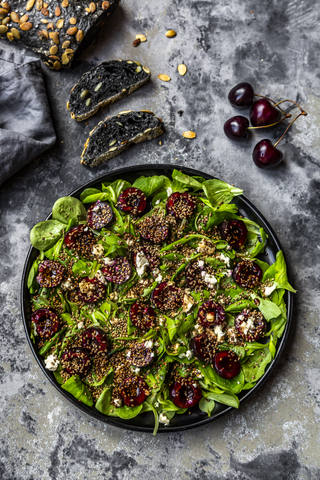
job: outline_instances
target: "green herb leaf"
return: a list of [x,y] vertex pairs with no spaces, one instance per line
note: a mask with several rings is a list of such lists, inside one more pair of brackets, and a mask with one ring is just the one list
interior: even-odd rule
[[212,206],[217,207],[221,203],[230,203],[234,197],[242,194],[243,190],[232,186],[220,180],[214,179],[210,179],[212,180],[207,180],[201,185],[206,195]]
[[61,385],[63,389],[67,391],[73,395],[76,398],[86,405],[90,407],[93,406],[93,402],[91,394],[89,390],[85,384],[83,383],[78,375],[77,375],[70,377],[65,383]]

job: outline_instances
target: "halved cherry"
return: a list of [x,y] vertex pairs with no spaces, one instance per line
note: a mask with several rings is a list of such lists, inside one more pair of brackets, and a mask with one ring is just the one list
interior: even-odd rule
[[53,337],[57,332],[59,330],[60,324],[58,316],[50,310],[45,308],[40,308],[34,312],[31,316],[31,320],[36,326],[36,330],[37,334],[42,340],[46,340]]
[[90,227],[94,229],[100,229],[107,226],[111,222],[113,218],[113,211],[111,207],[108,203],[98,200],[87,210],[87,222]]
[[179,219],[183,219],[192,216],[193,213],[196,207],[196,203],[195,202],[190,194],[186,192],[183,193],[177,192],[171,194],[167,200],[166,205],[167,213],[170,214]]
[[171,310],[175,310],[181,306],[182,302],[181,290],[175,286],[173,282],[160,282],[154,289],[151,296],[152,300],[154,304],[159,310],[164,311]]
[[81,337],[81,342],[82,346],[88,353],[88,354],[92,356],[98,353],[107,351],[108,345],[108,339],[104,331],[100,328],[90,327],[82,332]]
[[117,205],[119,209],[126,213],[130,213],[130,214],[135,216],[141,214],[145,210],[146,206],[146,197],[142,191],[137,188],[131,187],[124,190],[119,196]]
[[235,317],[235,326],[240,336],[247,342],[257,341],[264,333],[266,331],[267,323],[265,319],[260,311],[255,309],[245,309]]
[[147,259],[149,263],[148,270],[152,270],[156,268],[160,265],[160,258],[157,249],[157,247],[149,245],[143,245],[145,246],[140,246],[136,247],[132,253],[132,259],[136,268],[136,257],[138,252],[143,252]]
[[72,375],[78,375],[82,378],[87,374],[91,366],[91,360],[88,354],[82,347],[71,348],[71,349],[64,352],[61,359],[61,365],[63,370]]
[[142,238],[145,240],[148,240],[155,244],[159,244],[164,242],[167,238],[169,234],[169,227],[167,222],[163,216],[157,215],[151,215],[153,216],[146,217],[143,221],[139,223],[138,228]]
[[82,224],[77,226],[71,227],[66,234],[64,238],[64,242],[67,247],[72,250],[79,252],[82,256],[86,257],[91,256],[92,248],[94,244],[94,235],[88,226]]
[[190,262],[186,269],[185,274],[186,281],[189,288],[193,289],[197,287],[205,287],[205,284],[203,280],[202,272],[204,272],[204,262],[200,260],[201,261],[195,260],[197,261]]
[[202,334],[192,338],[190,344],[190,349],[193,350],[195,356],[199,359],[203,361],[208,364],[212,362],[216,352],[216,341],[215,336],[206,333],[202,333]]
[[220,352],[215,355],[214,360],[214,367],[218,375],[225,379],[230,379],[238,375],[241,369],[241,365],[237,355],[232,351],[225,351]]
[[79,299],[86,303],[92,303],[97,301],[103,297],[105,292],[105,288],[104,284],[95,277],[91,279],[89,277],[85,277],[79,282],[79,286],[77,292]]
[[136,302],[131,306],[129,314],[131,320],[134,325],[142,330],[148,330],[154,326],[155,322],[156,315],[154,310],[151,306],[147,306],[138,302]]
[[142,377],[128,377],[120,384],[119,389],[120,396],[122,397],[124,404],[130,407],[134,407],[140,405],[146,399],[149,394],[148,386]]
[[111,282],[117,284],[121,284],[125,282],[130,279],[131,273],[131,267],[127,257],[118,256],[113,259],[108,259],[108,263],[103,267],[101,269],[106,279]]
[[234,281],[242,287],[252,289],[256,287],[262,279],[263,275],[262,269],[255,262],[247,260],[242,260],[236,264],[234,268],[232,273]]
[[223,307],[217,303],[212,301],[206,301],[200,306],[197,319],[200,324],[206,328],[211,327],[215,325],[221,325],[225,320],[225,311]]
[[229,243],[230,246],[236,250],[238,250],[245,244],[247,237],[247,229],[245,224],[242,220],[234,219],[226,220],[220,225],[220,230],[221,238]]
[[127,360],[132,366],[140,368],[149,365],[154,361],[155,357],[154,353],[151,348],[147,348],[144,343],[137,343],[130,349],[127,355]]
[[65,270],[63,266],[59,262],[48,260],[43,260],[39,265],[39,273],[36,278],[37,283],[42,287],[51,288],[58,286],[61,282],[63,278]]
[[170,386],[169,391],[170,397],[175,406],[179,408],[189,408],[194,406],[199,403],[199,402],[202,397],[202,392],[197,383],[189,379],[188,380],[181,378],[181,380],[177,380]]

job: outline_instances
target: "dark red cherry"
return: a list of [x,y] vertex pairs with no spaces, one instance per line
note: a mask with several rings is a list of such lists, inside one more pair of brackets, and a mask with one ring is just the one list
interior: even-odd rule
[[151,306],[147,306],[138,302],[136,302],[131,306],[129,315],[131,320],[134,325],[142,330],[146,331],[154,327],[156,315],[154,310]]
[[71,375],[78,375],[82,378],[86,376],[91,366],[91,360],[87,352],[83,348],[77,347],[68,350],[64,352],[61,359],[61,363],[62,369]]
[[169,234],[169,226],[164,217],[157,215],[154,215],[147,217],[139,223],[138,228],[142,238],[145,240],[148,240],[155,244],[159,244],[164,242],[167,238]]
[[237,355],[232,351],[225,351],[220,352],[215,355],[214,360],[214,367],[218,375],[225,379],[230,379],[238,375],[240,371],[241,365]]
[[58,286],[61,282],[63,278],[65,270],[63,266],[59,262],[48,260],[43,260],[39,265],[39,273],[36,278],[37,282],[41,287],[52,288]]
[[108,203],[98,200],[87,210],[87,222],[90,227],[94,229],[100,229],[107,226],[111,222],[113,218],[113,211],[111,207]]
[[127,257],[118,256],[113,259],[108,259],[104,267],[100,268],[106,279],[111,282],[117,284],[121,284],[125,282],[130,279],[131,273],[131,267]]
[[53,337],[57,332],[59,330],[60,324],[58,316],[53,312],[45,308],[41,308],[34,312],[31,316],[31,320],[36,326],[36,331],[41,340],[47,341],[46,340]]
[[257,341],[263,335],[266,330],[267,324],[262,314],[259,310],[253,309],[245,309],[235,317],[235,326],[240,336],[247,342]]
[[231,89],[228,95],[229,101],[233,107],[240,109],[248,108],[252,105],[254,97],[254,93],[253,88],[249,83],[245,82],[241,82]]
[[181,378],[181,381],[177,380],[170,386],[169,391],[170,397],[175,406],[179,408],[190,408],[198,404],[202,396],[202,392],[197,383],[194,381]]
[[249,122],[247,118],[242,116],[235,116],[226,121],[224,125],[224,132],[227,137],[232,140],[237,141],[245,141],[248,137],[248,133]]
[[262,269],[258,266],[255,262],[246,260],[242,260],[237,263],[233,270],[233,277],[234,281],[242,287],[252,289],[256,287],[262,279],[263,275]]
[[167,200],[166,205],[167,213],[170,214],[179,219],[189,218],[193,213],[196,207],[196,203],[195,202],[190,194],[186,192],[182,193],[177,192],[171,194]]
[[98,353],[107,351],[108,345],[108,339],[105,333],[102,329],[94,327],[90,327],[81,333],[81,340],[82,348],[86,350],[91,357]]
[[132,253],[132,259],[134,263],[135,267],[137,267],[136,261],[137,253],[139,252],[143,252],[149,263],[149,266],[147,266],[147,271],[150,270],[156,269],[160,264],[160,259],[157,247],[155,247],[150,245],[146,245],[144,246],[140,246],[136,247]]
[[88,226],[82,224],[77,226],[71,227],[66,234],[64,238],[64,242],[67,247],[72,250],[79,252],[82,256],[87,257],[91,257],[92,249],[94,242],[94,235]]
[[279,109],[273,106],[269,100],[262,98],[255,102],[252,106],[250,113],[250,119],[251,123],[254,127],[259,126],[267,126],[275,123],[279,121],[282,115]]
[[151,364],[154,361],[155,357],[154,353],[151,348],[147,348],[144,343],[137,343],[130,349],[126,356],[128,361],[132,366],[140,368],[144,367]]
[[269,169],[273,168],[277,166],[282,162],[283,158],[283,153],[279,150],[273,146],[271,140],[265,139],[257,143],[253,151],[253,160],[256,166],[263,169]]
[[221,238],[229,243],[233,249],[238,250],[245,244],[247,237],[247,229],[245,224],[242,220],[234,219],[226,220],[220,225],[220,230]]
[[79,283],[78,289],[76,294],[80,300],[86,303],[93,303],[103,298],[105,291],[105,285],[96,278],[91,279],[88,277],[84,277]]
[[151,296],[152,300],[154,304],[158,309],[162,311],[175,310],[181,306],[182,302],[181,293],[180,289],[175,286],[172,282],[160,282],[154,289]]
[[128,377],[120,384],[119,389],[120,396],[122,397],[124,404],[130,407],[134,407],[140,405],[146,399],[149,394],[148,386],[142,377]]
[[205,301],[199,309],[197,321],[205,328],[212,327],[216,325],[221,325],[225,320],[225,312],[223,307],[217,303],[212,301]]
[[197,287],[205,287],[205,285],[203,281],[202,272],[204,272],[204,263],[205,262],[196,260],[197,261],[191,262],[190,262],[186,269],[185,274],[186,281],[189,288],[193,289]]
[[130,214],[135,216],[141,214],[145,210],[147,202],[146,197],[142,191],[137,188],[131,187],[124,190],[119,196],[117,205],[119,209],[126,213],[130,213]]
[[216,352],[216,347],[215,336],[211,335],[209,331],[209,333],[204,333],[192,338],[190,344],[190,349],[193,350],[195,356],[200,360],[208,364],[212,363],[214,356]]

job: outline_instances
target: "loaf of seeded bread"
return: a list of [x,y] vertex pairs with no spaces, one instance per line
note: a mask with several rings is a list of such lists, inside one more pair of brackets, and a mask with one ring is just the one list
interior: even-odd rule
[[139,63],[131,60],[113,60],[104,62],[86,72],[74,86],[71,91],[70,97],[67,106],[72,118],[78,121],[84,120],[92,116],[100,109],[131,93],[149,81],[151,75],[150,70]]
[[164,126],[162,120],[154,115],[153,112],[143,111],[128,111],[119,113],[118,116],[108,117],[97,125],[90,133],[81,156],[81,163],[90,167],[94,167],[116,156],[128,148],[133,144],[152,139],[157,137],[164,133]]
[[120,0],[102,0],[94,2],[79,0],[47,0],[47,4],[45,0],[6,0],[0,4],[0,39],[21,43],[35,52],[40,54],[46,65],[53,69],[70,68],[73,62],[98,34],[102,29],[105,22],[118,4]]

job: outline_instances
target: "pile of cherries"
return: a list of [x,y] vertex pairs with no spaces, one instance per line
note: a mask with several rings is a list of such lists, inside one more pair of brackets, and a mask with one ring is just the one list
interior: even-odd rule
[[[278,166],[281,162],[283,158],[283,153],[276,148],[279,143],[292,125],[301,115],[306,116],[307,114],[294,100],[282,100],[276,103],[271,99],[261,95],[255,94],[252,85],[246,82],[242,82],[231,89],[228,96],[229,101],[234,108],[241,109],[250,108],[250,121],[252,126],[249,126],[249,121],[246,117],[239,115],[233,117],[227,120],[224,125],[224,132],[229,139],[241,142],[247,140],[249,135],[249,130],[252,130],[276,126],[284,120],[291,117],[291,114],[286,114],[279,105],[285,102],[290,102],[294,104],[300,109],[300,113],[294,118],[278,141],[273,145],[269,139],[264,139],[258,142],[254,148],[253,153],[253,161],[259,168],[266,169],[272,168]],[[255,101],[254,96],[261,97]]]

